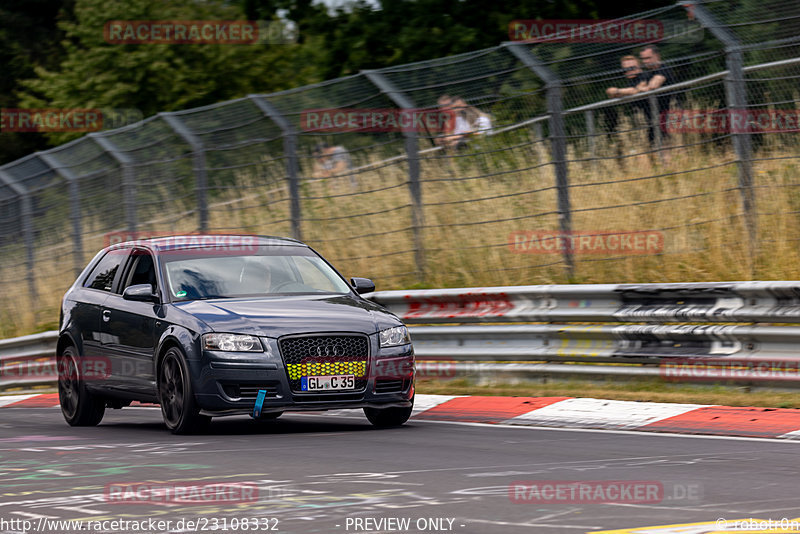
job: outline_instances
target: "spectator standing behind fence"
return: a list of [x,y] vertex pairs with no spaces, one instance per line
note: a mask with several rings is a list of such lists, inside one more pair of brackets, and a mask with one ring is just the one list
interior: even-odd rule
[[[647,81],[647,75],[643,72],[638,58],[632,55],[627,55],[622,57],[620,61],[628,86],[622,88],[614,87],[610,87],[605,91],[610,98],[617,98],[637,94]],[[619,107],[602,107],[606,122],[610,131],[616,131],[619,120]],[[637,100],[624,107],[631,113],[640,110],[644,113],[648,125],[650,125],[650,109],[646,100]]]
[[446,149],[457,149],[465,146],[469,137],[475,135],[486,134],[492,130],[491,117],[474,106],[469,106],[461,97],[452,97],[448,95],[442,95],[438,100],[439,109],[443,112],[452,113],[452,118],[449,122],[449,128],[444,134],[436,139],[436,143]]
[[[343,175],[352,169],[352,161],[349,153],[345,147],[341,146],[331,146],[326,143],[319,143],[313,150],[314,161],[313,176],[316,178],[328,178]],[[352,187],[357,187],[357,181],[353,173],[350,173],[350,182]]]
[[352,167],[350,155],[346,148],[342,146],[331,146],[326,143],[320,143],[313,149],[314,163],[314,176],[317,178],[325,178],[344,173]]
[[490,115],[483,112],[474,106],[467,105],[465,101],[459,99],[456,105],[462,105],[464,112],[464,116],[471,130],[471,135],[483,135],[491,132],[492,126],[492,121]]
[[[646,70],[645,73],[647,77],[646,82],[641,87],[641,91],[650,91],[676,83],[676,79],[671,69],[662,63],[660,52],[657,46],[652,44],[646,46],[641,50],[639,55]],[[657,105],[659,116],[659,125],[663,137],[669,136],[665,126],[666,114],[669,110],[673,100],[679,103],[683,101],[683,94],[668,94],[664,93],[657,97]],[[649,137],[652,144],[654,138],[654,128],[651,128]]]
[[464,102],[460,98],[447,95],[442,95],[437,101],[440,112],[452,114],[450,118],[447,122],[447,127],[443,134],[435,139],[436,144],[446,149],[458,148],[464,144],[471,131],[471,129],[466,119],[464,111],[465,106],[457,104],[459,101]]

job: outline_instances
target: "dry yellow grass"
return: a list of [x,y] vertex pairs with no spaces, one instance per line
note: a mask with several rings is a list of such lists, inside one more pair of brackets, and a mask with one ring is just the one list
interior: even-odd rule
[[[734,155],[727,146],[704,145],[667,151],[665,160],[635,150],[645,145],[639,132],[622,135],[624,159],[610,157],[616,150],[603,139],[598,139],[597,159],[589,159],[585,149],[572,147],[568,155],[573,230],[589,232],[656,230],[664,234],[664,252],[657,255],[577,255],[574,278],[568,278],[560,254],[519,254],[507,246],[511,231],[559,229],[553,168],[546,156],[545,145],[514,133],[476,143],[471,149],[448,158],[436,153],[424,156],[421,166],[424,225],[425,273],[416,270],[406,163],[402,161],[359,171],[355,190],[347,177],[302,182],[303,237],[348,276],[373,277],[379,289],[566,283],[597,283],[797,279],[800,197],[796,192],[796,146],[766,145],[756,154],[764,160],[754,163],[758,218],[758,239],[752,250],[744,220]],[[51,328],[57,324],[59,301],[73,278],[69,224],[63,224],[62,232],[36,252],[38,300],[32,303],[28,297],[23,256],[7,251],[0,261],[3,279],[19,281],[4,284],[0,302],[0,336],[8,337]],[[210,225],[213,230],[290,236],[288,189],[274,177],[282,175],[282,161],[266,161],[235,173],[235,187],[210,191]],[[140,217],[143,231],[188,232],[198,228],[192,205],[177,203],[157,220]],[[85,261],[104,245],[103,231],[95,221],[84,219]],[[694,140],[673,139],[674,144]]]

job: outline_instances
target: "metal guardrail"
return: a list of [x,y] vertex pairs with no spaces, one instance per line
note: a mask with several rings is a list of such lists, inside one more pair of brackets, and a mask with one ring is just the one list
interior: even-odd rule
[[[521,286],[378,292],[366,296],[390,309],[408,324],[444,324],[449,326],[418,326],[411,329],[418,360],[452,360],[462,372],[467,362],[547,362],[526,369],[527,375],[550,376],[660,377],[669,380],[711,380],[729,383],[777,384],[800,388],[800,327],[788,323],[800,324],[800,281],[755,282]],[[551,323],[547,324],[506,325],[477,323],[521,323]],[[599,324],[552,324],[558,322]],[[780,326],[760,324],[777,322]]]
[[388,308],[409,324],[500,322],[633,322],[796,323],[800,324],[800,281],[756,282],[720,282],[702,283],[553,285],[377,292],[367,296]]
[[[375,292],[365,296],[387,307],[408,324],[437,326],[412,326],[411,333],[423,376],[487,372],[502,375],[499,369],[548,376],[667,377],[670,362],[699,366],[735,361],[740,372],[730,374],[730,366],[718,375],[725,382],[779,381],[794,388],[800,385],[800,329],[800,319],[800,281],[758,282],[522,286]],[[0,341],[0,389],[53,385],[57,375],[53,356],[58,332],[49,332]],[[483,362],[515,362],[504,367]],[[549,324],[482,324],[478,323],[537,323]],[[783,323],[777,327],[758,323]],[[556,322],[597,324],[552,324]]]
[[54,355],[58,336],[58,331],[48,331],[42,333],[9,339],[0,340],[0,390],[13,389],[29,389],[38,386],[54,386],[57,379],[57,374]]

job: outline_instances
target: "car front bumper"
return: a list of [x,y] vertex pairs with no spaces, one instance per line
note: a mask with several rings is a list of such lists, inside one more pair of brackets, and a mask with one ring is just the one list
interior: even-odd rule
[[414,392],[414,351],[411,345],[379,350],[377,346],[372,347],[366,374],[366,386],[359,390],[301,392],[292,390],[287,371],[282,359],[278,356],[238,353],[234,354],[205,351],[200,359],[188,361],[195,397],[202,413],[213,416],[253,414],[258,391],[264,390],[266,394],[261,407],[261,414],[289,411],[318,411],[341,409],[408,407],[412,405]]

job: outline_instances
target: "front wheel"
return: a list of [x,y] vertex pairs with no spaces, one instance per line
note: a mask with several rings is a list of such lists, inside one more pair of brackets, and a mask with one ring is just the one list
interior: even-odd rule
[[105,401],[87,391],[84,380],[80,374],[79,358],[76,348],[72,345],[65,347],[57,359],[59,401],[62,413],[67,423],[71,426],[97,426],[104,416],[105,406]]
[[199,414],[199,408],[196,404],[185,359],[180,349],[173,347],[167,351],[160,364],[158,378],[158,392],[163,419],[167,427],[175,434],[185,434],[205,429],[211,421],[210,417]]
[[376,408],[364,408],[364,412],[367,418],[373,426],[380,428],[398,427],[403,425],[411,416],[413,408],[413,398],[412,400],[412,406],[406,407],[393,407],[380,409]]

